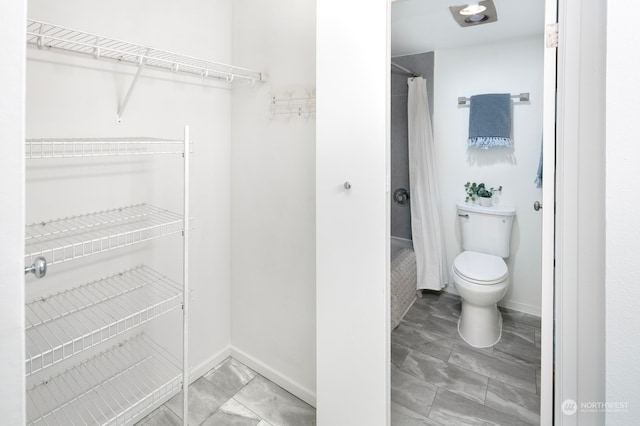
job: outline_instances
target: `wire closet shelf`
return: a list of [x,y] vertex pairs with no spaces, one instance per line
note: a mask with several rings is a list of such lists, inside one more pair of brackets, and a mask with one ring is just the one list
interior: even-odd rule
[[164,154],[184,154],[184,144],[183,140],[177,140],[143,137],[136,138],[51,138],[25,139],[25,159],[73,158],[84,157],[129,156]]
[[173,212],[144,203],[135,205],[82,215],[31,224],[26,227],[25,254],[25,264],[31,265],[39,255],[47,258],[48,265],[52,265],[95,254],[181,232],[183,228],[183,216]]
[[26,303],[26,376],[30,375],[108,340],[182,306],[182,289],[180,285],[148,267],[140,265],[128,270]]
[[179,361],[145,335],[141,333],[79,364],[27,389],[27,425],[116,425],[129,424],[138,419],[146,410],[178,393],[182,386],[182,376]]
[[246,68],[166,51],[73,29],[36,20],[28,19],[26,30],[28,44],[41,48],[57,49],[84,55],[88,55],[98,59],[105,59],[139,66],[143,65],[147,67],[230,82],[239,79],[253,83],[266,80],[266,76],[260,72]]

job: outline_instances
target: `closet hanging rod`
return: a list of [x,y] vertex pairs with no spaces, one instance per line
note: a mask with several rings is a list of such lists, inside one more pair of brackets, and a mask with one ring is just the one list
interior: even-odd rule
[[102,58],[139,66],[143,64],[147,67],[219,80],[224,80],[230,83],[235,79],[242,79],[254,83],[258,81],[266,81],[266,74],[250,69],[171,52],[68,28],[35,20],[27,19],[27,43],[40,49],[44,47],[77,53],[92,56],[97,59]]
[[413,77],[420,77],[421,75],[412,71],[411,70],[392,61],[391,60],[391,65],[409,74]]
[[[530,100],[530,93],[526,92],[526,93],[515,94],[511,94],[510,97],[515,99],[519,102],[529,102]],[[458,97],[458,105],[467,105],[470,101],[472,99],[465,97]]]

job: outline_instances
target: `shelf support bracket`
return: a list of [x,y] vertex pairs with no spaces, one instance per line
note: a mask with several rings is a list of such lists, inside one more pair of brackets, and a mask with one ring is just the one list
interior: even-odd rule
[[123,121],[122,117],[129,101],[131,95],[137,83],[141,73],[146,64],[146,57],[149,51],[149,48],[146,48],[144,55],[139,56],[138,64],[138,68],[136,73],[123,100],[118,108],[117,115],[117,123],[121,124]]

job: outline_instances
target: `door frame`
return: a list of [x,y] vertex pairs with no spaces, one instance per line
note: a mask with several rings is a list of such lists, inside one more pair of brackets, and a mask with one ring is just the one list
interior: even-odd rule
[[556,154],[556,116],[557,44],[547,38],[554,35],[553,25],[558,23],[558,0],[545,0],[545,6],[544,19],[545,31],[543,67],[543,160],[542,205],[541,286],[541,357],[540,412],[541,426],[553,425],[553,401],[554,323],[555,298],[554,294],[555,256],[555,241],[556,225],[555,220],[556,188],[555,174]]
[[[559,23],[558,48],[544,48],[544,130],[543,209],[541,336],[541,425],[598,425],[604,423],[604,413],[580,412],[580,402],[605,401],[605,252],[605,203],[590,203],[592,192],[604,194],[605,168],[605,141],[606,35],[606,2],[595,4],[587,0],[545,0],[545,25]],[[575,401],[579,407],[576,414],[568,414],[561,409],[565,400]]]
[[[605,137],[606,41],[607,3],[586,0],[558,0],[559,41],[558,46],[556,146],[555,263],[555,340],[546,344],[555,344],[554,372],[553,393],[553,424],[565,426],[592,426],[605,424],[605,412],[581,411],[581,402],[605,401],[605,201],[595,203],[591,202],[593,193],[605,194]],[[577,411],[562,410],[565,403],[576,405]]]

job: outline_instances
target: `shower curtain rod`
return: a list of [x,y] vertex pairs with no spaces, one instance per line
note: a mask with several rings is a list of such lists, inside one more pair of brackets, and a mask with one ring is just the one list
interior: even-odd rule
[[420,77],[421,75],[414,72],[409,69],[402,66],[392,61],[391,60],[391,65],[409,74],[413,77]]

